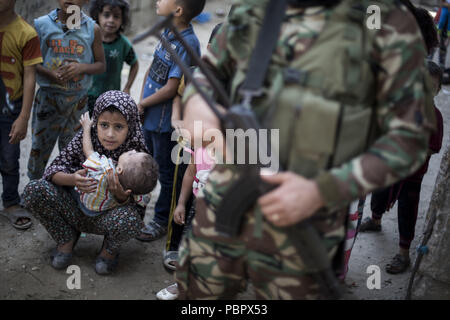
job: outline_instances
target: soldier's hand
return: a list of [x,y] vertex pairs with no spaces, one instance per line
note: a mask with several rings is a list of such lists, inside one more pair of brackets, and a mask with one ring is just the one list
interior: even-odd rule
[[317,185],[314,181],[306,179],[303,177],[290,172],[285,172],[271,175],[261,175],[262,179],[269,183],[279,185],[276,189],[266,194],[258,199],[258,203],[266,219],[276,226],[280,227],[294,225],[312,216],[317,210],[323,206],[323,201]]

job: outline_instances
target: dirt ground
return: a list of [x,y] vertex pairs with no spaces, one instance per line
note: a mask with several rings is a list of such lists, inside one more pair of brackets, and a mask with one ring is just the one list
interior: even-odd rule
[[[0,214],[0,299],[151,299],[156,299],[155,294],[162,288],[173,282],[173,275],[165,270],[162,263],[162,255],[165,239],[147,243],[131,240],[123,246],[117,271],[113,275],[105,277],[97,275],[93,268],[94,260],[102,242],[102,237],[94,235],[87,235],[81,238],[75,250],[73,263],[81,268],[81,289],[68,290],[67,281],[70,275],[64,271],[56,271],[49,265],[49,254],[55,244],[43,227],[35,219],[33,226],[28,231],[19,231],[13,228],[7,219]],[[401,275],[394,276],[384,273],[384,267],[397,251],[398,238],[396,206],[383,219],[383,231],[378,234],[359,234],[350,263],[350,269],[346,281],[349,298],[360,299],[403,299],[411,271]],[[431,160],[429,170],[423,182],[415,240],[412,246],[412,259],[416,258],[414,248],[420,240],[426,213],[443,151],[439,155],[434,155]],[[195,24],[194,28],[201,42],[203,53],[206,49],[206,44],[213,26],[224,19],[215,14],[217,9],[227,13],[231,1],[207,1],[205,12],[211,13],[211,21],[203,24]],[[153,49],[157,42],[155,38],[150,38],[135,46],[140,62],[140,71],[132,89],[132,96],[138,100],[145,71],[150,66]],[[444,116],[446,126],[443,150],[449,145],[450,107],[450,87],[442,90],[436,101]],[[27,137],[21,144],[21,174],[20,193],[29,181],[26,172],[31,140],[29,128]],[[369,275],[366,271],[369,265],[379,265],[382,271],[381,290],[367,290],[366,282]],[[159,184],[154,193],[152,204],[147,209],[145,221],[149,221],[153,213],[153,208],[159,189]],[[252,299],[253,295],[249,291],[239,296],[240,299]],[[365,208],[365,216],[370,215],[369,199]],[[128,76],[128,68],[123,71],[123,79]],[[52,159],[59,151],[55,148]]]

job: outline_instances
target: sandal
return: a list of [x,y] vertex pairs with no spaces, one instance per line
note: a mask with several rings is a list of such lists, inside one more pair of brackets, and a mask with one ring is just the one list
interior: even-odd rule
[[[26,230],[30,228],[32,224],[32,220],[31,219],[32,217],[28,210],[22,207],[17,205],[9,208],[7,208],[3,211],[3,215],[9,219],[14,228],[18,229],[19,230]],[[28,221],[22,224],[18,223],[19,219],[23,221],[23,219],[28,219]]]
[[136,240],[147,242],[156,240],[160,238],[167,233],[167,227],[162,226],[157,223],[153,221],[152,221],[147,225],[141,229],[141,234],[135,238],[138,239]]
[[[156,295],[157,299],[160,300],[174,300],[178,298],[178,291],[177,284],[175,283],[159,291]],[[176,293],[172,293],[168,290],[171,289],[175,289],[174,292],[176,289]]]
[[372,218],[368,217],[366,217],[362,222],[359,229],[360,232],[368,232],[366,231],[380,232],[382,229],[381,224],[376,224]]
[[406,271],[410,264],[410,258],[406,256],[400,254],[396,254],[398,255],[395,255],[391,262],[391,263],[386,265],[386,272],[392,274],[397,274],[402,273]]
[[164,249],[163,254],[164,258],[163,262],[165,267],[170,270],[173,271],[177,270],[176,269],[178,257],[178,251],[167,251],[167,253]]
[[100,249],[97,254],[99,254],[98,255],[95,261],[95,270],[97,274],[102,275],[108,275],[114,271],[118,264],[119,253],[118,253],[111,259],[100,256],[101,252],[102,252],[106,245],[106,237],[104,237],[101,248]]
[[53,250],[50,256],[51,260],[51,266],[58,270],[67,268],[71,263],[73,255],[73,250],[75,247],[78,241],[81,234],[81,232],[77,232],[75,238],[72,249],[72,252],[68,253],[64,253],[60,251],[56,248]]

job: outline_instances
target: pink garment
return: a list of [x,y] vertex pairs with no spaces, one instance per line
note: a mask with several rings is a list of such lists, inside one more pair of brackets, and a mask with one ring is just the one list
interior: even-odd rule
[[200,188],[206,183],[206,179],[208,175],[210,170],[215,164],[214,159],[210,157],[208,153],[206,148],[200,148],[195,151],[195,153],[190,150],[186,150],[194,155],[194,163],[196,166],[196,176],[194,177],[193,190],[193,194],[197,197]]

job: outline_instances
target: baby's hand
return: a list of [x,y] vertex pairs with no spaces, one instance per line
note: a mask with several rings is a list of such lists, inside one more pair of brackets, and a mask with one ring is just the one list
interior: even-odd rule
[[84,131],[88,131],[91,128],[93,121],[90,117],[89,114],[89,112],[85,112],[85,113],[81,115],[80,121],[79,121],[82,126]]

